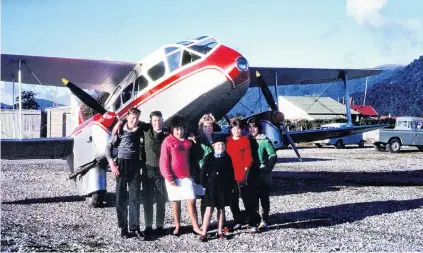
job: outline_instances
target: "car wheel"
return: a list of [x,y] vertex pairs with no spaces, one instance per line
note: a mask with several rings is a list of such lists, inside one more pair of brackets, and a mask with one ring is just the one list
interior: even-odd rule
[[364,139],[363,141],[362,139],[358,145],[359,148],[364,148],[365,143]]
[[91,207],[95,208],[103,206],[104,202],[106,198],[106,191],[101,191],[94,193],[90,196],[87,196],[86,199],[87,204]]
[[391,153],[398,153],[400,151],[401,147],[401,143],[399,139],[392,139],[386,146],[387,150]]
[[338,140],[335,145],[335,146],[337,149],[341,149],[344,148],[344,145],[342,140]]
[[322,145],[317,143],[314,145],[318,148],[321,148],[322,146]]
[[423,146],[417,146],[418,150],[421,152],[423,152]]

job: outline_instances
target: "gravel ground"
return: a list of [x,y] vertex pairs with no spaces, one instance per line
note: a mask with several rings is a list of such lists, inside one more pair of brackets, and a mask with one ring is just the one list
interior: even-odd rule
[[[363,149],[349,148],[338,150],[330,147],[318,149],[305,147],[299,150],[304,159],[302,163],[298,162],[292,150],[278,151],[279,161],[275,169],[271,195],[270,229],[257,234],[248,234],[244,228],[231,234],[231,238],[225,241],[213,240],[203,244],[187,227],[187,232],[178,238],[169,235],[146,242],[133,239],[119,239],[115,210],[113,206],[114,190],[114,178],[108,172],[109,206],[95,209],[88,207],[82,198],[77,197],[73,181],[68,180],[65,162],[61,160],[37,160],[17,161],[1,160],[1,199],[1,251],[127,251],[346,251],[423,251],[423,221],[423,155],[412,148],[405,150],[398,154],[380,153],[369,147]],[[190,223],[185,206],[183,206],[182,223],[188,227]],[[165,222],[167,227],[172,227],[172,217],[168,208]],[[227,207],[227,219],[233,218]],[[143,212],[140,220],[143,224]]]

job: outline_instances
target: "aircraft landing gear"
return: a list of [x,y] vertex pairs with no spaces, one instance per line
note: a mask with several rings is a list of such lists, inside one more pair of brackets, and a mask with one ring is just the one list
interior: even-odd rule
[[85,200],[88,205],[93,208],[101,207],[105,204],[106,200],[106,191],[102,191],[104,190],[100,191],[95,193],[93,193],[89,196],[87,196]]
[[101,207],[107,199],[106,198],[107,193],[106,180],[106,168],[101,168],[98,163],[91,168],[87,171],[76,176],[75,180],[77,191],[80,196],[86,196],[86,203],[91,207]]

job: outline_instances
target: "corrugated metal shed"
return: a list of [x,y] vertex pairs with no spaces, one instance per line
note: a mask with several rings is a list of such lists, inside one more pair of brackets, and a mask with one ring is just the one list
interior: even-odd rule
[[[32,110],[22,109],[22,138],[38,138],[43,137],[42,134],[43,127],[45,120],[43,114],[41,110]],[[5,139],[19,138],[19,110],[15,109],[15,114],[13,115],[13,109],[1,109],[0,114],[1,129],[0,138]]]
[[56,137],[65,137],[70,135],[73,129],[72,125],[71,116],[71,106],[62,106],[56,107],[46,108],[47,116],[47,138]]
[[[279,104],[280,110],[285,114],[285,118],[289,120],[296,120],[305,119],[309,120],[326,119],[334,119],[341,118],[345,119],[346,112],[346,108],[344,104],[340,103],[333,99],[329,97],[307,96],[279,96]],[[351,115],[358,115],[359,113],[351,109]]]

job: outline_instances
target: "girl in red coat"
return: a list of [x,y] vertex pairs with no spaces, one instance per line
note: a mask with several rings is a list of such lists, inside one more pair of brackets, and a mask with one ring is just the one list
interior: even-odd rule
[[248,220],[248,224],[250,227],[249,232],[257,232],[257,227],[261,220],[260,216],[257,212],[257,194],[256,183],[259,170],[253,164],[252,154],[248,137],[242,135],[241,122],[237,119],[231,119],[231,136],[227,137],[226,144],[227,148],[227,152],[231,158],[234,169],[235,180],[237,183],[239,193],[235,194],[230,207],[235,221],[234,229],[239,228],[244,221],[239,208],[239,194],[240,194],[244,204]]

